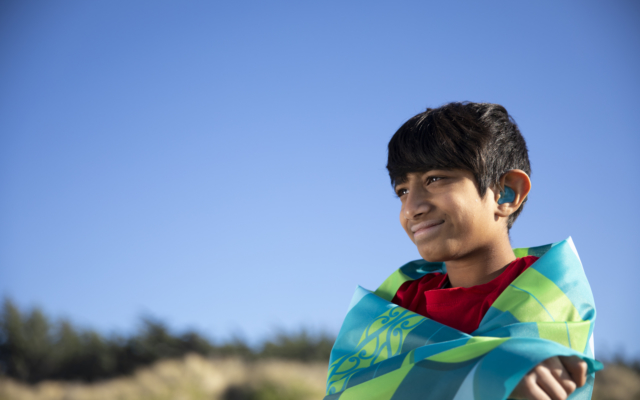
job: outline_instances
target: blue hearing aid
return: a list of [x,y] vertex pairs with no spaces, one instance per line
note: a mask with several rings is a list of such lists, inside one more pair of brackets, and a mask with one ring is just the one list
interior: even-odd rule
[[506,186],[505,186],[503,191],[500,192],[500,197],[498,201],[498,204],[509,203],[514,201],[515,199],[515,192],[510,187]]

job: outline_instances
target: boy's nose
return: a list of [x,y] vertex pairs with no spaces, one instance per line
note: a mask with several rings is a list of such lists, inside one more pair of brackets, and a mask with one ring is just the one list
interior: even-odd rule
[[406,194],[407,197],[403,205],[402,209],[403,217],[409,220],[415,219],[424,214],[428,213],[432,206],[426,197],[418,190],[413,190]]

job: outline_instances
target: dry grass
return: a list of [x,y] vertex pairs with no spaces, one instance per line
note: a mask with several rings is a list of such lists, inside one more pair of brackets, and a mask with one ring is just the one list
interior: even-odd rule
[[610,364],[606,364],[605,369],[597,373],[592,400],[640,400],[640,374],[636,371],[622,365]]
[[[208,359],[192,354],[180,360],[164,360],[150,367],[138,370],[134,375],[92,384],[58,382],[46,381],[31,387],[6,378],[0,378],[0,400],[273,400],[292,400],[321,399],[324,395],[327,364],[323,363],[309,364],[291,361],[271,360],[248,362],[237,359]],[[640,400],[640,374],[633,369],[619,365],[607,365],[605,369],[597,374],[593,400]]]
[[0,400],[216,400],[261,400],[316,399],[323,398],[327,364],[304,364],[295,362],[267,360],[248,363],[237,359],[209,360],[193,353],[180,360],[167,360],[159,362],[148,368],[138,370],[133,376],[118,378],[93,384],[71,383],[45,381],[31,387],[6,378],[0,378]]

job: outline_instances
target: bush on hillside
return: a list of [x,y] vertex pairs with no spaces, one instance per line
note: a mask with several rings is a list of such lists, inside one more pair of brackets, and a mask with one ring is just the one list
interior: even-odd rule
[[182,357],[188,353],[195,353],[210,357],[240,357],[248,360],[262,358],[284,358],[305,361],[327,361],[334,339],[327,334],[313,335],[304,330],[297,333],[280,332],[257,349],[250,347],[243,339],[236,338],[226,343],[214,344],[196,332],[191,331],[178,335],[173,334],[162,322],[151,318],[143,318],[140,330],[131,337],[112,336],[105,337],[95,331],[78,329],[66,320],[51,321],[39,308],[23,313],[8,299],[4,302],[0,316],[0,373],[24,382],[33,383],[48,379],[61,380],[78,380],[89,382],[132,373],[135,369],[162,359]]

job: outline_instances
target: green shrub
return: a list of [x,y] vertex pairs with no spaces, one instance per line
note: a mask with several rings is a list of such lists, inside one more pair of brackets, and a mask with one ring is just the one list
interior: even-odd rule
[[178,335],[172,333],[161,321],[151,318],[144,318],[137,333],[128,338],[117,336],[104,337],[95,331],[78,329],[66,320],[52,322],[38,307],[27,313],[22,313],[11,300],[5,299],[0,316],[0,373],[24,382],[35,383],[46,379],[94,381],[132,373],[137,368],[162,359],[181,357],[190,352],[212,357],[239,357],[249,360],[261,358],[283,358],[304,361],[327,361],[334,339],[326,333],[312,335],[306,330],[292,333],[280,332],[257,348],[252,348],[242,339],[237,337],[225,343],[215,345],[198,333],[191,331]]

